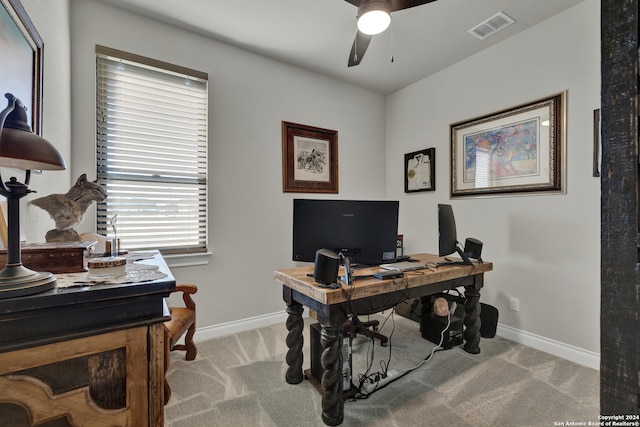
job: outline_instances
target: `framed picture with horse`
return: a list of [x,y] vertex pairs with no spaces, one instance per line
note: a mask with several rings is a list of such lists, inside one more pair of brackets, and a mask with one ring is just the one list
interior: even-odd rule
[[338,193],[338,135],[337,131],[283,121],[282,126],[283,185],[283,192],[330,193]]

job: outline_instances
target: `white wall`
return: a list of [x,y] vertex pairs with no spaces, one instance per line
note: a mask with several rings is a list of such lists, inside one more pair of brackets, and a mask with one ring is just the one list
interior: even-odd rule
[[[494,263],[494,271],[486,275],[482,300],[498,308],[502,325],[599,354],[600,180],[592,177],[592,116],[600,101],[600,6],[598,0],[589,0],[530,29],[388,97],[387,108],[387,197],[401,200],[400,229],[410,252],[437,252],[437,203],[449,203],[453,206],[458,228],[458,238],[475,237],[484,242],[483,258]],[[449,199],[450,154],[449,149],[449,124],[476,117],[560,92],[567,89],[567,193],[560,195]],[[436,192],[405,194],[403,188],[403,154],[429,147],[436,147]],[[520,298],[520,312],[509,311],[509,297]]]
[[[200,328],[282,311],[281,291],[272,278],[272,269],[290,266],[291,198],[315,196],[281,193],[281,120],[286,120],[339,130],[340,195],[327,197],[400,199],[401,229],[408,251],[436,251],[436,203],[449,202],[454,206],[460,238],[472,236],[484,241],[484,257],[494,263],[494,271],[488,274],[481,299],[500,308],[500,323],[517,330],[597,353],[599,345],[599,181],[591,176],[592,110],[599,107],[599,1],[589,0],[517,36],[392,95],[385,99],[378,95],[92,1],[64,0],[21,0],[45,42],[43,134],[61,150],[72,170],[33,177],[31,186],[40,192],[28,198],[64,191],[83,171],[95,178],[94,81],[94,47],[97,43],[201,70],[210,74],[210,207],[212,259],[208,266],[173,269],[177,281],[198,283],[199,323]],[[567,195],[449,199],[449,124],[561,91],[568,90]],[[403,153],[436,146],[437,166],[437,192],[405,195],[403,191]],[[40,241],[52,224],[46,213],[27,207],[29,241]],[[520,313],[508,311],[508,297],[520,298]]]
[[281,124],[282,120],[337,130],[339,142],[339,195],[328,196],[338,198],[384,198],[386,189],[385,166],[385,101],[383,96],[235,48],[225,44],[96,2],[71,0],[71,36],[73,92],[73,148],[72,161],[74,176],[84,172],[95,177],[95,43],[199,70],[209,74],[210,88],[209,123],[209,196],[210,244],[213,254],[208,265],[172,269],[178,282],[198,284],[199,328],[284,311],[281,289],[272,278],[275,269],[293,266],[291,259],[291,240],[292,198],[297,197],[324,197],[311,194],[282,193]]

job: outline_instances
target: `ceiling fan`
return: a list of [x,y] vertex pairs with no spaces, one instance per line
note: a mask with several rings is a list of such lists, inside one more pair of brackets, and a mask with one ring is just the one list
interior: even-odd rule
[[393,12],[429,3],[437,0],[344,0],[358,8],[357,21],[358,30],[352,46],[348,61],[348,67],[359,65],[367,49],[373,35],[383,32],[388,26],[390,22],[390,14]]

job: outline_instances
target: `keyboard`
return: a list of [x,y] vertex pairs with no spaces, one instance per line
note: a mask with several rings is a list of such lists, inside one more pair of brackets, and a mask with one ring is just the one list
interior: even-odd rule
[[404,261],[405,262],[400,262],[380,265],[380,268],[387,270],[393,270],[402,272],[421,269],[427,268],[425,263],[418,262]]

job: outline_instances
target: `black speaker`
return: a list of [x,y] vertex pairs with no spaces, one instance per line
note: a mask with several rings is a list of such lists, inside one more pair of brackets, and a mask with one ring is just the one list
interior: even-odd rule
[[481,337],[484,338],[494,338],[496,334],[497,330],[498,319],[499,313],[496,307],[487,304],[481,303],[480,319],[481,323],[480,329]]
[[483,244],[480,240],[473,238],[467,238],[465,242],[464,253],[470,258],[476,259],[482,263],[481,255]]
[[339,255],[332,251],[327,249],[320,249],[316,251],[314,269],[314,281],[327,285],[336,283],[340,261]]

